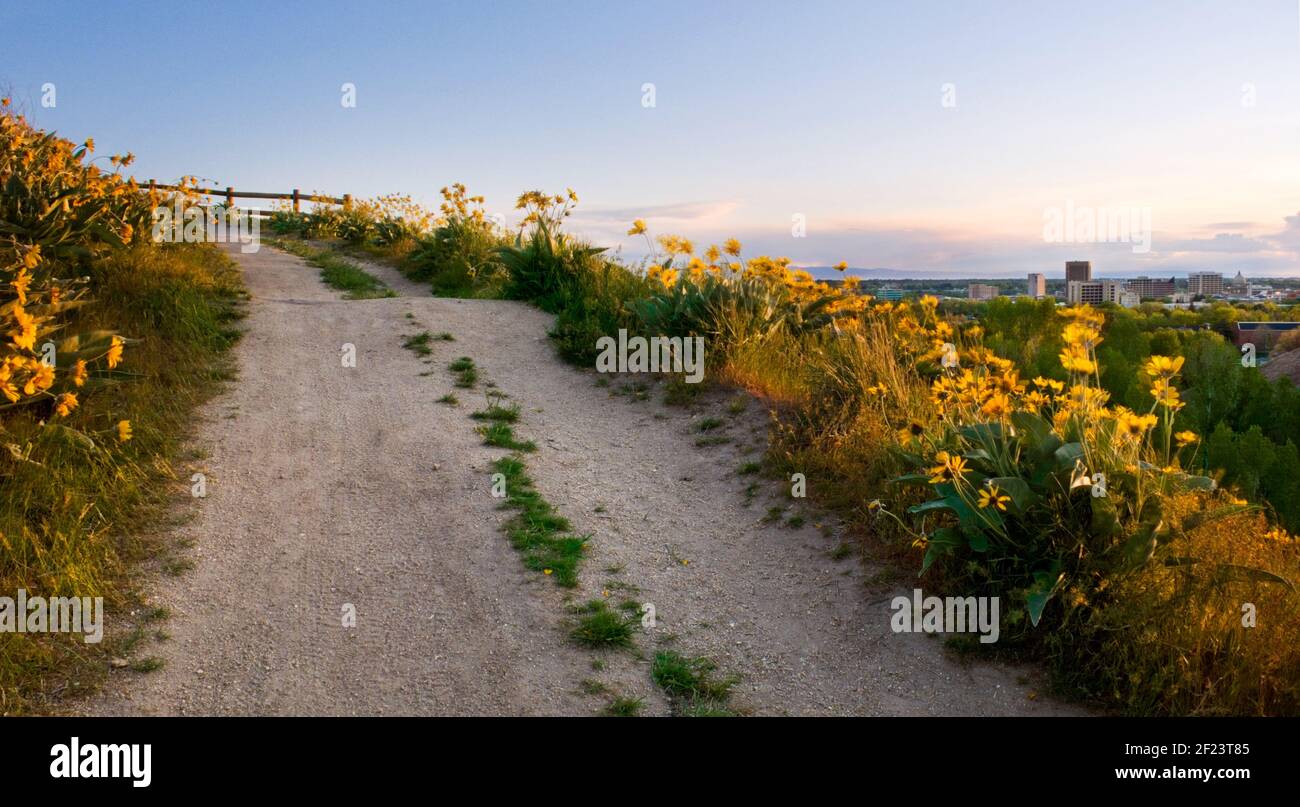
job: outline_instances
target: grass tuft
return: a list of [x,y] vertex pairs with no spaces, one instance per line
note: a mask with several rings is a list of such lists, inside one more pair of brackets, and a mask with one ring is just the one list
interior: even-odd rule
[[689,658],[674,651],[660,651],[655,655],[651,672],[653,680],[673,699],[677,713],[686,716],[733,716],[737,714],[727,706],[733,688],[739,680],[738,675],[720,679],[713,677],[717,665],[705,658]]
[[576,642],[586,647],[599,648],[627,648],[632,646],[635,628],[640,622],[636,619],[612,609],[602,600],[590,600],[582,609],[582,614],[570,632],[570,637]]
[[375,277],[333,250],[315,248],[299,240],[285,239],[275,239],[270,242],[277,247],[305,259],[310,265],[319,268],[322,280],[332,287],[344,292],[346,299],[367,299],[396,297],[396,293]]
[[505,506],[519,511],[504,526],[514,548],[523,554],[525,566],[532,570],[549,574],[560,587],[571,588],[577,586],[577,570],[583,558],[588,536],[576,536],[569,521],[556,512],[535,488],[522,460],[514,456],[497,459],[492,465],[493,470],[505,476],[506,490]]
[[532,440],[520,440],[516,438],[510,425],[503,422],[494,422],[483,426],[478,427],[477,431],[484,437],[484,445],[529,453],[535,452],[538,448]]

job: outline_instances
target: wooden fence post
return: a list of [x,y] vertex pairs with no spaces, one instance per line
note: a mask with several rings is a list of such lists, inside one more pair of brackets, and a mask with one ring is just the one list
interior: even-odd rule
[[294,188],[292,192],[292,201],[293,211],[296,213],[300,212],[300,194],[299,189]]
[[228,209],[232,209],[234,206],[234,192],[232,187],[227,186],[226,191],[226,204]]
[[346,211],[351,208],[352,198],[350,194],[344,194],[343,198],[343,207]]

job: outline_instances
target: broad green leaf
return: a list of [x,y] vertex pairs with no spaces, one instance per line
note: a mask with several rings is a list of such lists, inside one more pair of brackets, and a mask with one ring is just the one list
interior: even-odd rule
[[1064,573],[1055,570],[1055,563],[1053,571],[1039,571],[1034,573],[1034,582],[1027,591],[1026,598],[1026,605],[1033,627],[1038,625],[1046,606],[1064,578]]

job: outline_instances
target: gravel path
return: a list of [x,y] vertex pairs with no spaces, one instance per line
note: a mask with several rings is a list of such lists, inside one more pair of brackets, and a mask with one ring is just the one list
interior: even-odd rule
[[[732,704],[749,714],[879,715],[1058,714],[1076,710],[1033,695],[1035,674],[998,665],[958,663],[931,637],[891,633],[888,604],[863,584],[876,570],[828,554],[840,542],[809,525],[798,529],[760,521],[780,483],[768,482],[749,507],[736,468],[763,439],[765,416],[756,402],[739,416],[722,415],[730,445],[696,447],[695,421],[722,408],[717,396],[693,410],[664,406],[658,393],[639,401],[597,384],[602,377],[561,363],[545,336],[549,315],[514,302],[436,299],[386,266],[368,267],[403,296],[381,300],[341,301],[300,259],[263,247],[258,254],[238,255],[252,298],[238,357],[239,381],[207,408],[198,443],[208,449],[209,493],[180,534],[193,542],[193,571],[151,583],[154,602],[170,607],[169,639],[136,652],[163,657],[166,666],[146,675],[121,669],[85,711],[95,714],[594,714],[609,700],[589,683],[645,700],[647,714],[668,714],[669,706],[650,679],[648,659],[624,652],[600,655],[567,641],[565,591],[524,568],[498,527],[506,517],[490,494],[489,463],[503,452],[483,446],[467,414],[483,404],[482,392],[459,391],[459,408],[434,402],[453,388],[446,364],[464,354],[523,410],[516,432],[540,445],[526,463],[541,493],[593,539],[576,598],[633,595],[656,606],[657,625],[638,639],[646,655],[662,645],[715,659],[721,673],[740,675]],[[404,336],[426,329],[455,335],[425,362],[401,346]],[[356,345],[356,368],[341,367],[342,344]],[[342,626],[344,605],[356,606],[356,627]]]

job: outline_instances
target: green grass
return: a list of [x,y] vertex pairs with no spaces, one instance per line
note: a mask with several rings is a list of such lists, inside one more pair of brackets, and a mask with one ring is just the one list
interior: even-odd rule
[[762,463],[757,461],[751,461],[742,464],[737,470],[737,474],[742,476],[758,474],[762,469]]
[[132,670],[136,672],[145,673],[152,672],[161,669],[164,665],[164,659],[157,657],[149,657],[135,661],[130,665]]
[[514,434],[511,426],[503,422],[494,422],[478,427],[477,431],[484,437],[484,445],[529,453],[537,451],[537,446],[532,440],[519,440]]
[[724,421],[716,417],[706,417],[697,422],[695,426],[696,431],[705,432],[716,429],[724,425]]
[[608,693],[608,687],[604,684],[593,679],[583,679],[579,685],[580,689],[584,694],[591,695],[596,695]]
[[436,399],[436,402],[454,406],[458,405],[459,401],[456,395],[451,393],[448,393]]
[[638,619],[609,608],[603,600],[596,599],[590,601],[581,607],[581,615],[570,631],[570,638],[579,644],[592,648],[630,648],[633,644],[634,631],[639,623]]
[[622,697],[615,697],[603,710],[602,714],[611,717],[635,717],[639,715],[644,706],[644,702],[642,698]]
[[455,386],[461,388],[473,388],[478,380],[478,372],[474,362],[471,358],[462,356],[449,365],[449,369],[455,376]]
[[[211,245],[164,245],[120,250],[87,263],[92,302],[70,313],[66,334],[112,329],[130,338],[121,366],[79,389],[80,407],[58,422],[92,437],[89,444],[60,429],[40,426],[48,414],[37,405],[0,411],[3,442],[30,447],[31,462],[21,462],[6,452],[0,460],[0,591],[12,595],[19,588],[45,596],[104,596],[106,625],[121,624],[123,610],[137,606],[132,595],[136,563],[166,555],[175,542],[161,529],[180,500],[189,504],[187,479],[191,471],[178,466],[192,456],[185,443],[198,421],[194,409],[217,392],[234,372],[228,351],[241,335],[237,325],[244,292],[237,267]],[[108,641],[92,646],[73,634],[31,635],[0,632],[0,714],[38,713],[56,708],[59,697],[92,691],[106,674]],[[124,445],[111,435],[115,422],[129,419],[135,435]]]
[[403,343],[404,348],[411,350],[420,356],[427,356],[432,354],[432,349],[430,343],[434,337],[428,330],[418,333],[407,338]]
[[345,299],[366,299],[396,297],[396,293],[390,289],[381,281],[335,251],[328,249],[317,249],[297,240],[280,238],[267,240],[273,245],[304,259],[312,266],[319,268],[322,280],[332,287],[344,292]]
[[525,566],[532,570],[549,574],[560,587],[571,588],[577,586],[577,572],[584,556],[584,549],[589,537],[575,534],[569,521],[559,514],[536,490],[522,460],[514,456],[501,458],[492,463],[493,470],[504,475],[506,482],[506,498],[503,506],[519,511],[503,526],[514,548],[523,554]]
[[520,416],[520,408],[516,403],[508,406],[502,406],[497,399],[490,399],[488,406],[483,410],[472,413],[471,417],[477,420],[488,421],[496,423],[516,423]]
[[737,714],[727,706],[732,691],[739,679],[736,675],[720,679],[713,676],[717,665],[705,658],[690,658],[673,651],[659,651],[655,656],[651,671],[652,679],[673,699],[676,712],[684,716],[733,716]]
[[731,442],[731,438],[723,435],[702,435],[695,440],[696,447],[708,447],[726,444]]

